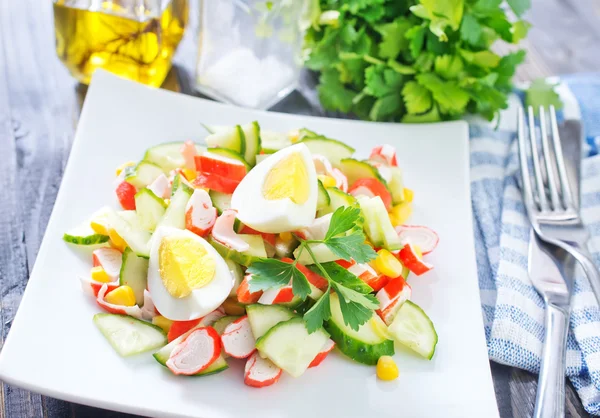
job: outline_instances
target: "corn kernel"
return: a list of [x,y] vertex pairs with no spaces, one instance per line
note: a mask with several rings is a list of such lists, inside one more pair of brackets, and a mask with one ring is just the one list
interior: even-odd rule
[[128,167],[133,166],[136,164],[134,161],[128,161],[119,166],[116,170],[116,176],[118,177],[122,172],[122,171]]
[[122,252],[124,252],[127,247],[127,244],[123,239],[113,228],[109,229],[108,234],[110,241],[111,245],[116,249]]
[[279,236],[282,241],[289,242],[293,240],[293,234],[290,232],[283,232],[279,234]]
[[236,299],[232,298],[229,298],[224,301],[222,305],[225,312],[228,315],[238,316],[245,315],[245,309]]
[[103,267],[99,266],[98,266],[91,268],[91,278],[95,281],[104,283],[108,283],[114,280],[106,273],[106,272]]
[[288,133],[288,137],[292,143],[296,143],[298,141],[299,137],[300,134],[298,130],[293,130],[289,132]]
[[392,357],[388,356],[383,356],[378,359],[376,368],[376,372],[379,379],[387,381],[395,380],[399,375],[399,371],[397,366],[395,362]]
[[336,180],[332,177],[327,175],[318,175],[317,177],[321,182],[325,188],[331,187],[335,187],[337,183],[336,184]]
[[156,315],[158,316],[153,317],[152,322],[155,325],[161,328],[166,333],[168,333],[173,322],[173,321],[160,315]]
[[197,173],[195,170],[187,169],[189,168],[185,168],[181,170],[188,181],[191,181],[195,179],[197,175]]
[[413,201],[414,195],[414,194],[413,190],[406,188],[404,188],[404,194],[403,192],[404,197],[404,201],[409,203]]
[[108,235],[108,230],[107,226],[99,221],[93,220],[90,223],[91,228],[98,234],[104,235]]
[[376,271],[380,274],[382,274],[391,278],[395,278],[401,275],[403,266],[398,259],[392,255],[387,249],[382,249],[377,252],[378,255],[374,262]]
[[397,226],[405,224],[412,213],[412,207],[411,203],[407,202],[403,202],[393,207],[390,213],[390,219],[393,225]]
[[132,287],[125,285],[119,287],[108,293],[105,297],[105,301],[112,304],[116,305],[125,306],[134,306],[136,303],[135,296]]

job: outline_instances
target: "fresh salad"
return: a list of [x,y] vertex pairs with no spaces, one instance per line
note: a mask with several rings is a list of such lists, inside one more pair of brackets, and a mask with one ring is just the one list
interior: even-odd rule
[[378,377],[387,381],[398,377],[398,368],[393,359],[394,341],[431,360],[438,340],[432,321],[412,299],[408,275],[421,276],[433,267],[422,258],[436,248],[439,236],[426,226],[407,225],[414,193],[404,186],[394,147],[387,145],[375,147],[367,159],[359,159],[351,146],[303,128],[287,133],[262,130],[256,121],[246,125],[205,127],[209,132],[204,145],[187,142],[161,144],[147,150],[140,162],[128,162],[116,170],[115,192],[122,209],[102,208],[81,226],[64,234],[64,241],[92,250],[91,273],[80,279],[83,288],[104,312],[94,315],[94,323],[113,348],[123,357],[153,350],[153,357],[173,374],[203,376],[227,370],[228,362],[245,361],[244,382],[251,387],[264,387],[276,383],[284,371],[295,378],[323,362],[333,348],[357,362],[375,366]]

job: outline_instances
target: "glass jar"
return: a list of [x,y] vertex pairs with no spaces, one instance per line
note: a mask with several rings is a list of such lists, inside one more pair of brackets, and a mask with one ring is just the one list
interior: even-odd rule
[[304,6],[304,0],[200,0],[200,25],[196,74],[196,87],[198,91],[217,100],[246,107],[264,109],[268,108],[294,90],[297,85],[302,64],[301,60],[302,34],[300,19]]
[[88,84],[96,68],[102,68],[129,79],[153,86],[160,86],[171,68],[171,60],[178,45],[182,38],[188,17],[188,7],[187,0],[53,0],[57,55],[74,77],[84,84]]

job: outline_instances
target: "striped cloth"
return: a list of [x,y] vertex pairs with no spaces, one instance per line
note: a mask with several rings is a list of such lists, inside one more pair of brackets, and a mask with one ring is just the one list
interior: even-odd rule
[[[516,112],[521,103],[515,95],[508,111],[503,113],[499,129],[495,130],[487,124],[470,120],[471,152],[471,186],[479,280],[489,357],[494,361],[537,373],[539,369],[544,336],[544,303],[533,287],[527,275],[527,254],[530,228],[515,177],[518,167],[517,145],[515,140]],[[582,169],[582,216],[592,236],[590,245],[596,264],[600,266],[600,124],[600,74],[565,76],[559,88],[565,107],[564,114],[581,114],[587,141]],[[600,416],[600,311],[589,284],[578,268],[572,303],[572,311],[567,346],[567,373],[588,412]]]

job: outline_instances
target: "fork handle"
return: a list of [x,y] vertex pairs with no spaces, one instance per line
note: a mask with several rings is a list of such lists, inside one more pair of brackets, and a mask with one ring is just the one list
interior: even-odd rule
[[534,418],[563,418],[565,413],[565,389],[566,345],[569,317],[568,311],[548,302],[545,314],[545,336],[541,366],[538,382],[536,401],[534,413]]

